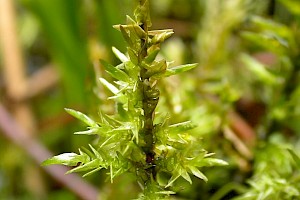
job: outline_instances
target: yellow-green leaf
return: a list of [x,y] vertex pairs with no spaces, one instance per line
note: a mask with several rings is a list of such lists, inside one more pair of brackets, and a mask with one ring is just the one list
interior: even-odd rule
[[121,81],[128,82],[129,82],[130,79],[128,75],[123,71],[104,61],[105,60],[100,60],[101,63],[104,67],[107,72],[114,78]]
[[193,64],[187,64],[174,67],[166,70],[165,76],[167,77],[173,75],[174,75],[190,70],[194,68],[199,64],[195,63]]
[[89,159],[87,155],[86,154],[80,155],[79,155],[75,153],[65,153],[58,155],[48,159],[43,162],[42,161],[42,166],[57,164],[60,164],[70,166],[75,166],[80,162],[85,162]]
[[66,112],[67,112],[74,117],[80,120],[86,124],[91,127],[98,127],[98,124],[86,115],[78,111],[76,111],[72,109],[65,108]]
[[191,184],[192,184],[192,181],[188,173],[185,169],[181,169],[181,176]]
[[127,56],[117,49],[118,48],[112,47],[112,50],[115,55],[119,60],[123,62],[127,62],[128,60]]
[[96,159],[94,160],[93,160],[77,167],[68,171],[67,174],[73,173],[75,172],[79,172],[93,170],[100,167],[101,165],[100,160]]
[[299,157],[293,150],[289,149],[288,150],[295,162],[298,168],[300,168],[300,158]]
[[201,163],[202,166],[209,166],[207,167],[214,166],[225,166],[229,164],[225,161],[220,159],[214,158],[206,158],[202,160]]
[[188,166],[188,167],[194,176],[195,176],[205,181],[206,183],[208,179],[207,178],[202,172],[195,167],[193,166]]
[[175,124],[170,125],[168,131],[175,134],[175,133],[179,133],[185,131],[190,130],[196,127],[197,126],[190,121],[185,121],[187,122],[183,122]]
[[100,82],[108,89],[114,94],[118,94],[119,93],[119,89],[117,88],[106,80],[106,79],[103,78],[99,78]]
[[168,182],[168,183],[165,187],[165,188],[169,187],[181,176],[180,171],[178,168],[175,168],[175,169],[172,176]]

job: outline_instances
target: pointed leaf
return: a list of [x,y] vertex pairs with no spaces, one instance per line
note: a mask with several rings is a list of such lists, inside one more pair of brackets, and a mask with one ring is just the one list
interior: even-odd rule
[[177,66],[166,70],[165,76],[167,77],[173,75],[174,75],[190,70],[194,68],[199,64],[195,63],[193,64],[189,64]]
[[103,78],[99,78],[100,82],[108,89],[114,94],[118,94],[119,93],[119,89],[117,88],[113,85]]
[[112,116],[106,114],[102,114],[103,120],[107,122],[108,124],[112,126],[117,127],[123,124],[122,123],[122,122],[119,121]]
[[92,129],[88,129],[90,130],[82,131],[78,131],[73,134],[80,135],[93,135],[98,134]]
[[157,34],[155,34],[151,41],[152,44],[159,44],[163,42],[167,39],[173,35],[171,34],[175,34],[174,33],[173,31],[168,31],[167,29],[167,31]]
[[169,32],[173,32],[173,29],[163,29],[161,30],[154,30],[148,31],[148,35],[151,36],[155,36],[155,35],[164,33]]
[[172,176],[168,182],[168,184],[164,187],[166,188],[171,186],[181,175],[180,170],[177,168],[179,167],[175,168],[174,172],[173,170],[173,175]]
[[124,122],[122,125],[114,129],[114,131],[122,131],[131,130],[131,129],[133,125],[133,123],[131,122]]
[[78,111],[76,111],[72,109],[65,108],[66,112],[67,112],[74,117],[80,120],[86,124],[91,127],[98,127],[97,123],[90,118],[84,114]]
[[129,78],[127,74],[123,71],[104,61],[105,60],[100,60],[101,63],[104,67],[107,72],[113,77],[118,80],[124,81],[125,82],[129,82],[130,79]]
[[114,25],[113,27],[116,29],[120,31],[122,31],[123,28],[126,32],[126,33],[130,33],[129,35],[135,34],[136,37],[140,38],[144,38],[146,37],[146,33],[145,32],[141,27],[136,24],[131,24],[127,25]]
[[136,24],[138,24],[128,15],[126,15],[126,24],[130,25],[131,23],[131,25]]
[[103,146],[107,145],[109,141],[113,139],[116,135],[111,135],[110,137],[106,138],[104,142],[102,144],[101,142],[100,148],[103,148]]
[[149,64],[150,64],[154,61],[160,50],[160,48],[158,47],[154,49],[153,49],[144,60],[144,62],[148,63]]
[[75,153],[64,153],[59,155],[58,155],[48,159],[43,162],[42,165],[43,166],[56,164],[60,164],[70,166],[75,166],[79,163],[81,162],[85,162],[90,159],[88,157],[86,154],[80,155],[79,155]]
[[83,175],[82,177],[85,177],[90,175],[102,169],[103,169],[103,167],[99,167]]
[[129,35],[125,30],[122,25],[114,25],[113,28],[114,28],[121,31],[123,37],[127,43],[130,47],[134,47],[134,45]]
[[116,48],[114,47],[112,47],[112,50],[115,55],[120,61],[125,62],[129,61],[126,55],[124,54]]
[[170,125],[168,131],[175,134],[178,133],[190,130],[196,127],[197,126],[190,121],[186,121],[186,122],[177,123],[177,124]]
[[191,184],[192,184],[192,181],[188,173],[185,169],[181,169],[181,176]]
[[75,172],[79,172],[93,170],[97,168],[100,168],[98,167],[102,165],[101,164],[100,160],[96,159],[94,160],[93,160],[89,162],[79,166],[75,168],[68,171],[67,174],[73,173]]
[[103,159],[99,152],[91,145],[89,143],[89,146],[94,154],[98,160],[103,161]]
[[205,181],[206,183],[208,181],[207,177],[200,171],[195,167],[192,166],[188,166],[188,167],[191,171],[193,175]]
[[212,166],[225,166],[229,164],[227,162],[220,159],[214,158],[206,158],[201,161],[201,166],[209,166],[207,167]]
[[91,158],[95,158],[95,155],[88,149],[84,147],[81,147],[81,149],[79,149],[80,154],[87,154],[87,156]]

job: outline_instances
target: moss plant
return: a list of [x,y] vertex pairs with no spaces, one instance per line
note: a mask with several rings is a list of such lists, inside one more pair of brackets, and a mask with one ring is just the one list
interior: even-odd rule
[[149,12],[149,0],[140,0],[134,13],[135,20],[127,16],[127,25],[115,25],[114,28],[120,31],[128,46],[126,55],[113,47],[113,52],[120,59],[121,64],[114,66],[104,61],[100,61],[106,72],[116,80],[112,83],[100,77],[100,82],[114,94],[111,98],[116,102],[116,114],[112,116],[101,113],[99,121],[95,121],[80,112],[68,109],[66,111],[86,124],[89,129],[75,134],[99,135],[98,145],[93,146],[89,144],[89,148],[79,149],[79,153],[64,153],[46,160],[43,165],[60,164],[76,167],[68,172],[85,172],[84,177],[102,169],[109,169],[111,182],[117,176],[127,172],[135,174],[137,180],[143,191],[139,199],[166,199],[168,195],[173,194],[168,188],[180,177],[192,183],[189,173],[206,181],[206,176],[198,169],[204,166],[225,165],[224,161],[209,157],[213,155],[202,149],[198,138],[187,132],[197,126],[189,121],[176,124],[168,124],[168,120],[154,123],[157,105],[161,94],[157,86],[160,79],[181,73],[194,68],[198,64],[190,64],[173,67],[164,59],[159,60],[156,58],[160,50],[160,45],[173,34],[173,30],[169,29],[163,30],[149,30],[151,23]]

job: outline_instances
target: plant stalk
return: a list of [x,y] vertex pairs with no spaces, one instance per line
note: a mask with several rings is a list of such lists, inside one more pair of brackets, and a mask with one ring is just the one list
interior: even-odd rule
[[[153,123],[155,115],[155,109],[157,105],[159,97],[158,98],[159,91],[155,88],[155,84],[151,84],[150,78],[146,76],[147,69],[143,67],[142,60],[147,57],[148,45],[148,29],[149,25],[147,21],[148,16],[141,17],[140,26],[146,33],[146,37],[143,39],[141,39],[141,50],[139,53],[138,57],[140,69],[141,69],[140,74],[139,88],[142,95],[142,108],[144,112],[143,127],[141,131],[140,130],[141,135],[144,140],[144,144],[143,144],[142,148],[146,156],[146,161],[147,165],[146,168],[146,172],[148,180],[155,179],[156,176],[154,159],[155,155],[154,150],[154,123]],[[140,0],[139,3],[140,8],[145,8],[145,6],[148,6],[146,0]],[[153,97],[154,92],[157,94]]]

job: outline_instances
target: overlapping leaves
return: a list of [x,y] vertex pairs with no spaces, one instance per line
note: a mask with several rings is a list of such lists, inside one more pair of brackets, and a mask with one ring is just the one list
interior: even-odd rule
[[[99,81],[113,94],[108,98],[116,101],[116,114],[112,116],[100,113],[100,119],[95,121],[83,113],[69,109],[65,109],[71,115],[85,123],[89,127],[84,131],[76,132],[76,134],[97,135],[99,140],[95,147],[89,144],[89,149],[83,148],[79,150],[79,154],[73,153],[66,153],[56,156],[45,161],[43,165],[56,164],[61,164],[75,167],[68,172],[85,172],[84,176],[89,175],[101,169],[109,169],[111,181],[115,177],[125,172],[135,172],[138,170],[144,170],[152,166],[146,162],[144,149],[147,138],[143,136],[144,127],[155,113],[155,108],[158,102],[160,92],[156,87],[158,79],[178,74],[195,68],[198,64],[190,64],[171,67],[171,63],[163,59],[159,60],[157,59],[160,49],[160,45],[174,33],[172,29],[147,31],[151,24],[149,19],[149,15],[144,13],[148,2],[143,0],[144,4],[139,6],[135,12],[136,21],[127,15],[127,25],[116,25],[113,27],[120,31],[124,39],[128,45],[126,55],[114,47],[113,51],[116,56],[122,63],[116,66],[114,66],[102,60],[100,62],[104,69],[115,80],[112,82],[100,77]],[[221,165],[227,164],[225,162],[217,159],[209,158],[210,154],[200,148],[197,140],[187,132],[196,126],[188,121],[164,127],[158,124],[154,124],[154,128],[151,133],[155,143],[154,145],[157,163],[155,164],[157,173],[164,172],[171,174],[171,177],[166,184],[149,184],[145,186],[153,188],[145,191],[144,195],[153,195],[162,196],[171,194],[172,192],[164,190],[164,187],[168,187],[180,177],[192,183],[189,173],[207,182],[206,176],[198,169],[204,166]],[[146,24],[142,24],[143,20]]]

